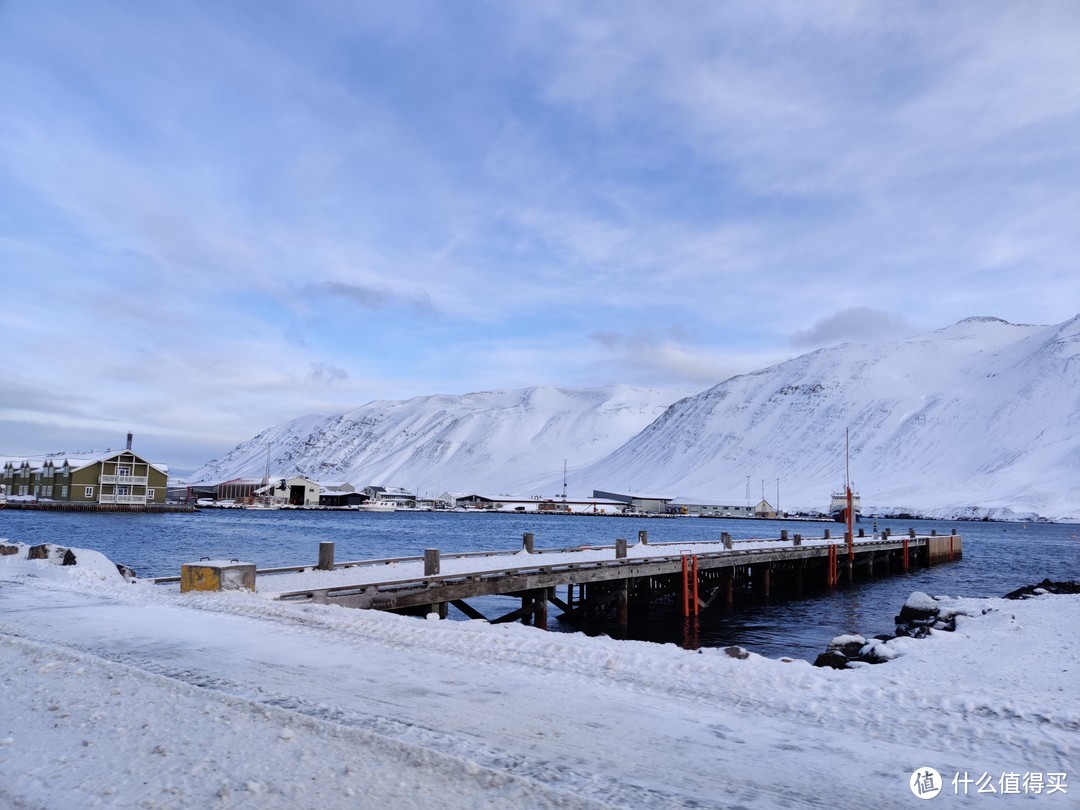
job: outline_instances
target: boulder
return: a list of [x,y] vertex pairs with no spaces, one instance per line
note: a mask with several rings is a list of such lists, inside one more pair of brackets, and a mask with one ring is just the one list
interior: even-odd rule
[[846,669],[850,660],[839,650],[829,649],[818,656],[812,664],[816,667],[830,667],[836,669]]
[[863,636],[854,634],[848,634],[835,637],[829,643],[827,651],[838,651],[849,659],[857,657],[861,649],[866,645],[867,641]]
[[1072,582],[1054,582],[1047,578],[1037,585],[1028,585],[1006,594],[1004,598],[1014,600],[1031,598],[1045,594],[1080,594],[1080,583]]

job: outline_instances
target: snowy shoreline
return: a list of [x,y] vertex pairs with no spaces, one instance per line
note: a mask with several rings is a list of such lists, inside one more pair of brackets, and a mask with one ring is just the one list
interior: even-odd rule
[[567,634],[551,634],[519,625],[428,621],[321,605],[289,606],[246,593],[185,594],[123,578],[112,562],[96,552],[75,548],[78,565],[24,558],[24,553],[0,556],[0,804],[27,808],[106,807],[638,807],[817,806],[827,793],[830,806],[897,805],[915,800],[908,780],[927,766],[941,773],[950,794],[953,776],[989,777],[1011,794],[1012,773],[1027,775],[1026,792],[1001,797],[1055,806],[1069,805],[1068,770],[1080,751],[1080,705],[1076,695],[1080,595],[1035,594],[1028,600],[945,598],[957,622],[953,633],[929,628],[924,639],[898,638],[888,644],[897,653],[886,665],[844,670],[816,668],[804,661]]

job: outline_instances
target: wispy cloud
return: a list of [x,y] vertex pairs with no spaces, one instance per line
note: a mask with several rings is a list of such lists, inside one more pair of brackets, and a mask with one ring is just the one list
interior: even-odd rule
[[389,284],[379,287],[369,284],[326,281],[305,286],[303,292],[313,298],[323,296],[340,299],[366,309],[378,309],[395,305],[406,305],[418,311],[434,314],[430,298],[424,290],[400,291],[392,289]]

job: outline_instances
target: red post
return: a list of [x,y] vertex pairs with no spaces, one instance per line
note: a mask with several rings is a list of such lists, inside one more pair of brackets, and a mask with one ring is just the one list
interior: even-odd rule
[[908,573],[909,570],[909,541],[907,537],[903,537],[903,570]]
[[699,612],[698,585],[698,563],[696,555],[691,558],[692,566],[692,572],[693,582],[692,587],[693,609],[693,613],[696,617]]
[[682,591],[683,611],[684,617],[689,617],[689,599],[688,576],[688,562],[686,554],[682,555]]

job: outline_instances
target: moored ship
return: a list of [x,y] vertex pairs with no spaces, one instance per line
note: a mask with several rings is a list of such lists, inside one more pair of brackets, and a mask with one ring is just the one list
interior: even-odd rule
[[[829,511],[830,516],[835,520],[842,523],[846,522],[847,496],[846,490],[832,493]],[[853,515],[853,522],[858,522],[861,518],[861,502],[859,493],[852,492],[851,498]]]

